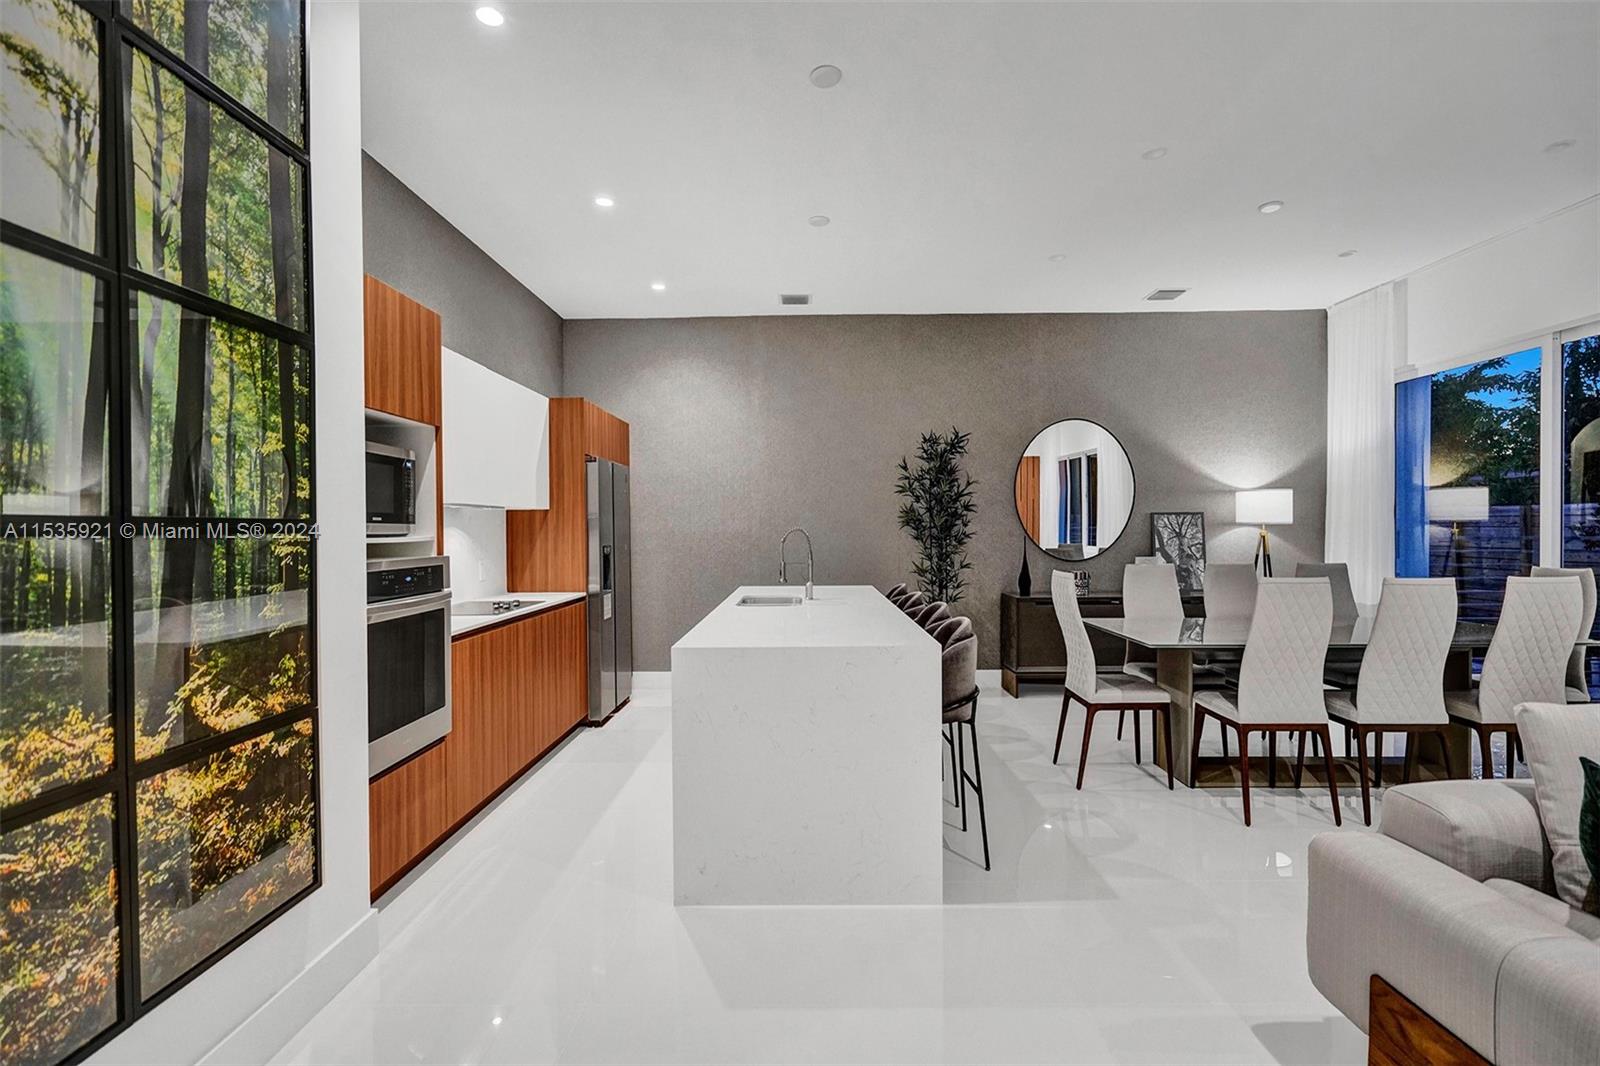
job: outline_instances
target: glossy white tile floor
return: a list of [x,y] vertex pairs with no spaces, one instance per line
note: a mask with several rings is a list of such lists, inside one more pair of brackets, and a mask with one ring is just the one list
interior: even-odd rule
[[[1308,839],[1332,828],[1326,793],[1257,792],[1254,828],[1242,826],[1237,791],[1168,792],[1104,717],[1083,793],[1072,788],[1077,745],[1058,768],[1049,763],[1059,699],[1044,690],[1014,701],[996,689],[981,704],[994,873],[946,853],[946,906],[922,908],[676,908],[671,904],[670,723],[666,692],[646,693],[603,729],[582,731],[386,901],[382,952],[273,1060],[280,1063],[833,1062],[1355,1063],[1365,1060],[1365,1039],[1310,986],[1304,960],[1305,856]],[[977,855],[977,835],[949,831],[947,843]],[[1362,831],[1354,797],[1345,799],[1346,832]]]

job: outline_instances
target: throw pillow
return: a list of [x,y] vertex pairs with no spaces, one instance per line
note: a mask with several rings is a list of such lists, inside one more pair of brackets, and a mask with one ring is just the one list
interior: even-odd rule
[[1570,906],[1600,915],[1600,890],[1580,845],[1580,812],[1585,792],[1585,773],[1576,756],[1587,754],[1600,759],[1600,705],[1568,705],[1531,703],[1518,706],[1517,726],[1527,763],[1532,773],[1541,822],[1551,849],[1556,894]]

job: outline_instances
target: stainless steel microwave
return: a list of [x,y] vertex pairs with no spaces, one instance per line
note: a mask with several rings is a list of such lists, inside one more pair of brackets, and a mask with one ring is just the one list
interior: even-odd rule
[[370,442],[366,443],[366,489],[367,535],[372,536],[409,536],[415,531],[415,514],[416,458],[411,450]]

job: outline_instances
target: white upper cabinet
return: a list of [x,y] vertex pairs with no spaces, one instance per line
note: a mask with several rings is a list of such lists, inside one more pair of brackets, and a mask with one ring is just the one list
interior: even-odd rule
[[500,375],[445,347],[442,351],[442,377],[444,488],[446,505],[492,506],[513,509],[548,509],[549,451],[547,397]]

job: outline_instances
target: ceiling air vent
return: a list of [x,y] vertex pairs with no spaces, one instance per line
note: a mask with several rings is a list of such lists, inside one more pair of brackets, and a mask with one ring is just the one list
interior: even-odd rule
[[1172,301],[1177,299],[1186,293],[1188,289],[1169,288],[1171,289],[1158,289],[1153,291],[1144,298],[1148,301]]
[[809,305],[811,298],[811,294],[800,294],[786,293],[780,295],[780,304],[786,306],[800,306]]

